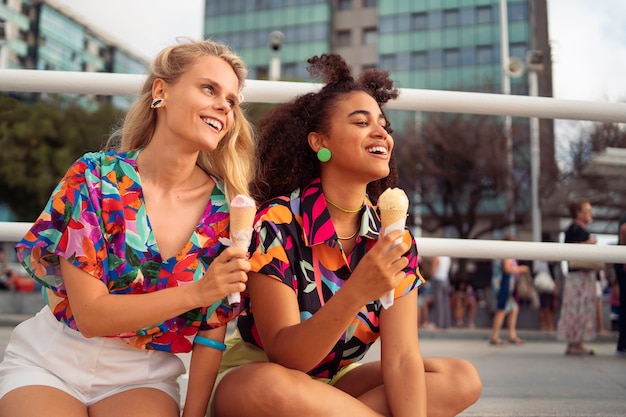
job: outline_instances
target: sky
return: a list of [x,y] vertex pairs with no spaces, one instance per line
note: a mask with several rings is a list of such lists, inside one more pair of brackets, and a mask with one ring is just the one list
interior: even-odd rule
[[[554,98],[593,101],[626,101],[626,23],[626,0],[548,0],[549,35],[552,47]],[[59,4],[65,6],[77,16],[117,41],[149,59],[153,58],[159,50],[176,42],[178,36],[201,39],[204,9],[204,0],[184,0],[175,2],[170,0],[55,0]]]

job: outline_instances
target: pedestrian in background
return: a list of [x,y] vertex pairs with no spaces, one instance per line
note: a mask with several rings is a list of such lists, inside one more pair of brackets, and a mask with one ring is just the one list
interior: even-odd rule
[[555,304],[557,297],[557,288],[553,272],[554,262],[535,261],[535,276],[533,282],[539,298],[539,310],[538,315],[540,331],[551,332],[555,330]]
[[10,290],[14,288],[13,276],[13,272],[10,270],[3,245],[0,242],[0,290]]
[[[596,337],[596,311],[597,307],[596,280],[597,271],[583,267],[576,267],[574,263],[570,261],[567,275],[564,282],[560,316],[557,328],[557,339],[567,341],[565,355],[594,355],[595,351],[584,346],[584,342],[592,340]],[[592,221],[592,208],[588,199],[581,198],[572,202],[569,207],[571,222],[565,232],[565,243],[588,244],[597,244],[597,239],[588,232],[587,227]]]
[[431,321],[439,328],[446,328],[450,327],[451,323],[450,282],[450,275],[452,260],[450,256],[435,256],[432,261],[432,277],[431,281],[434,305],[433,308],[433,318]]
[[[619,313],[618,335],[618,339],[616,353],[622,357],[626,357],[626,263],[621,264],[616,264],[614,266],[618,283],[619,300],[618,315]],[[626,215],[625,213],[619,221],[618,230],[618,245],[626,245]]]
[[419,319],[418,327],[433,331],[437,327],[430,319],[434,302],[432,281],[433,267],[433,262],[434,258],[420,257],[420,270],[425,281],[423,285],[418,290],[418,301]]
[[[531,273],[527,265],[519,265],[516,259],[509,258],[507,259],[494,259],[493,264],[493,292],[496,298],[495,302],[496,308],[492,321],[492,330],[489,342],[492,345],[519,344],[523,344],[525,341],[518,337],[517,332],[517,319],[519,311],[519,306],[515,297],[515,287],[521,273]],[[504,323],[505,317],[507,318],[508,340],[502,340],[500,337],[500,331]],[[517,240],[511,236],[507,236],[503,240],[512,241]]]
[[476,293],[472,286],[467,279],[459,279],[454,283],[454,288],[450,296],[450,306],[455,327],[465,327],[465,319],[467,316],[467,328],[475,328],[475,318],[477,311],[478,302]]

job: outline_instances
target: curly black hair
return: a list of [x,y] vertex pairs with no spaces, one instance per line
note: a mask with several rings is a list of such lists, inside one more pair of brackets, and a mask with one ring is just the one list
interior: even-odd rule
[[[307,59],[308,70],[312,77],[326,83],[319,92],[301,95],[291,101],[275,107],[260,119],[256,144],[256,156],[257,172],[251,186],[251,192],[256,201],[261,202],[282,195],[287,195],[295,189],[304,186],[314,179],[320,176],[320,163],[308,143],[308,133],[313,132],[327,133],[330,129],[330,116],[338,99],[345,94],[356,91],[365,92],[374,98],[381,108],[388,100],[397,98],[399,94],[387,72],[371,69],[364,72],[355,80],[351,74],[348,65],[339,54],[324,54]],[[397,171],[393,154],[390,161],[390,174],[386,177],[368,184],[367,191],[369,196],[375,199],[388,187],[395,187],[397,183]],[[391,133],[389,122],[386,129]]]

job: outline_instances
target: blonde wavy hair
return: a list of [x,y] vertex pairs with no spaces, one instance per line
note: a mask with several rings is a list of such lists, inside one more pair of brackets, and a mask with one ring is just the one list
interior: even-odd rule
[[[240,57],[235,54],[225,45],[211,40],[195,41],[189,40],[166,48],[159,53],[151,65],[149,74],[141,90],[139,97],[127,112],[122,127],[113,133],[107,142],[107,147],[123,151],[145,147],[151,140],[156,126],[157,112],[150,108],[152,100],[152,86],[154,81],[159,78],[170,84],[178,81],[180,77],[192,67],[199,57],[206,56],[216,56],[229,63],[239,80],[239,93],[243,89],[247,73],[247,69]],[[233,109],[234,123],[213,152],[200,151],[197,164],[208,173],[223,181],[228,202],[237,194],[249,195],[249,184],[252,178],[254,154],[253,130],[239,105]]]

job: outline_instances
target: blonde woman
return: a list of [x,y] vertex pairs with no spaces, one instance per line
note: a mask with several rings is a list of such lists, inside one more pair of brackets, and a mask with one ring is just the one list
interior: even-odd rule
[[186,369],[176,353],[192,352],[189,387],[205,386],[200,390],[189,389],[184,410],[184,416],[204,416],[222,352],[226,321],[239,312],[222,301],[227,294],[244,290],[249,266],[244,249],[224,248],[217,239],[229,236],[229,200],[238,193],[248,194],[247,185],[251,179],[253,147],[251,129],[239,106],[247,70],[242,61],[223,45],[210,41],[187,42],[166,48],[156,57],[139,98],[127,114],[122,129],[112,137],[113,150],[85,154],[73,164],[57,186],[43,212],[16,248],[19,259],[35,279],[45,286],[47,305],[34,317],[16,326],[0,369],[0,416],[158,416],[179,417],[180,397],[177,379]]

